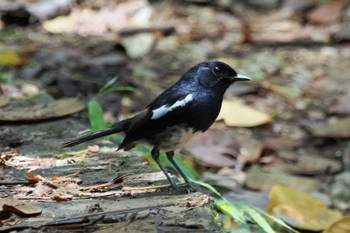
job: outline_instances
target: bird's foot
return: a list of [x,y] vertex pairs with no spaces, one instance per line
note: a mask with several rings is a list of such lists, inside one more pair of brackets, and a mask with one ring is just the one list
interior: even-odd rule
[[156,191],[159,192],[168,192],[174,194],[182,194],[195,192],[197,191],[197,187],[193,186],[195,185],[184,183],[186,184],[176,184],[174,183],[170,185],[170,186],[158,188]]
[[196,188],[193,184],[187,183],[184,184],[176,185],[177,186],[173,188],[176,188],[174,189],[182,193],[184,192],[185,193],[189,193],[198,191],[197,190],[197,186]]

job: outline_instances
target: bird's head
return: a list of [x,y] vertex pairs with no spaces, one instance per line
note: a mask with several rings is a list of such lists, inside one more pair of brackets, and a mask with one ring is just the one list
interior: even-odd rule
[[202,86],[211,88],[214,87],[222,87],[227,88],[233,83],[237,81],[248,81],[252,80],[249,77],[239,74],[231,67],[227,64],[223,62],[217,61],[206,61],[201,63],[194,67],[193,67],[199,82]]

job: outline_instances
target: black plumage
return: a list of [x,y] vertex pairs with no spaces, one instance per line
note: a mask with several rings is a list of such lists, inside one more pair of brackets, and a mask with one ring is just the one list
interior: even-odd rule
[[145,141],[153,146],[152,156],[164,173],[172,186],[176,188],[176,184],[171,180],[169,175],[159,160],[159,150],[164,150],[169,160],[184,179],[190,187],[189,180],[173,160],[174,150],[183,146],[194,138],[207,130],[214,122],[220,111],[221,106],[224,94],[227,88],[236,81],[246,81],[251,79],[239,74],[232,68],[228,65],[219,61],[206,61],[195,66],[190,69],[172,86],[163,92],[140,113],[131,118],[119,122],[115,124],[108,129],[80,136],[63,144],[62,147],[69,147],[97,138],[120,132],[125,132],[125,138],[117,149],[128,149],[130,145],[137,141]]

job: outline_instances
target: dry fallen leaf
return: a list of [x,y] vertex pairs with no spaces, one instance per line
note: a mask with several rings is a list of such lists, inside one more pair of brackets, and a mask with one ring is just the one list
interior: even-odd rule
[[35,121],[66,116],[83,110],[85,106],[84,103],[76,98],[67,98],[63,99],[44,105],[38,105],[23,107],[11,108],[5,109],[1,109],[0,114],[0,121],[13,121],[11,122],[20,121]]
[[30,203],[31,202],[26,201],[22,201],[17,199],[9,198],[5,198],[0,200],[0,205],[1,209],[0,213],[3,212],[13,212],[18,213],[24,215],[36,215],[41,213],[42,211],[43,210],[39,207]]
[[[201,137],[197,140],[190,144],[187,148],[196,158],[204,162],[205,166],[216,167],[224,167],[231,166],[235,164],[235,160],[232,156],[237,155],[239,151],[239,147],[237,143],[233,138],[228,135],[226,131],[223,132],[221,129],[211,128]],[[231,156],[225,156],[230,154]]]
[[311,126],[311,131],[314,136],[330,138],[346,138],[350,137],[350,117],[346,117],[341,119],[336,119],[336,120],[318,124]]
[[223,100],[222,107],[220,113],[217,119],[218,121],[223,119],[227,126],[247,127],[252,127],[261,125],[272,121],[272,117],[265,113],[257,111],[252,108],[234,100]]
[[326,233],[349,233],[350,231],[350,215],[347,215],[329,225],[325,231],[323,232]]
[[338,160],[327,158],[317,155],[316,155],[311,152],[305,151],[301,151],[301,153],[297,153],[290,151],[279,151],[278,156],[274,162],[269,167],[277,167],[281,170],[291,173],[301,175],[314,175],[334,173],[338,172],[342,170],[342,163]]
[[340,20],[339,19],[344,8],[348,3],[348,0],[339,0],[335,1],[333,0],[319,6],[308,14],[307,13],[306,18],[310,23],[317,24],[330,24],[335,23]]
[[301,94],[301,89],[297,87],[284,86],[282,85],[274,84],[272,83],[267,80],[264,80],[260,82],[260,85],[264,88],[274,92],[286,98],[290,98],[292,99],[300,96]]
[[235,138],[240,146],[239,155],[240,159],[245,162],[254,163],[258,161],[262,154],[263,148],[263,144],[258,140],[254,139],[254,138],[251,134],[245,135],[241,134],[237,134],[236,133]]
[[26,175],[29,179],[37,182],[45,180],[42,176],[38,175],[36,175],[32,174],[32,170],[30,170],[26,172]]
[[8,52],[4,52],[0,53],[0,65],[10,65],[21,66],[26,64],[27,63],[26,59],[21,56],[16,52],[12,51],[6,51]]
[[307,192],[315,191],[317,184],[317,180],[307,177],[303,177],[289,174],[282,171],[278,168],[273,168],[266,171],[256,165],[252,165],[248,170],[246,174],[246,178],[243,184],[250,189],[262,191],[268,193],[274,185],[287,185],[290,187],[294,187]]
[[321,200],[310,195],[302,191],[284,186],[276,185],[272,187],[270,194],[270,201],[267,207],[267,211],[272,214],[280,218],[292,226],[301,229],[315,231],[319,231],[323,230],[331,223],[341,218],[343,214],[339,211],[329,209]]

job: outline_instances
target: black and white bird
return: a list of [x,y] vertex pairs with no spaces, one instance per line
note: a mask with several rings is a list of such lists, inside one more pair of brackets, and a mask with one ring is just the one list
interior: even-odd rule
[[137,141],[143,141],[148,143],[153,146],[151,153],[152,157],[162,170],[172,187],[176,188],[177,186],[171,178],[159,159],[159,150],[165,151],[167,158],[184,179],[188,186],[191,187],[190,181],[179,167],[174,160],[174,150],[180,148],[205,132],[214,122],[220,111],[224,94],[227,88],[236,81],[249,81],[251,79],[238,73],[228,65],[219,61],[205,61],[191,68],[172,86],[162,93],[141,112],[133,117],[123,120],[104,130],[80,136],[67,142],[62,145],[64,147],[69,147],[94,139],[116,133],[121,132],[125,132],[125,137],[118,149],[127,149]]

